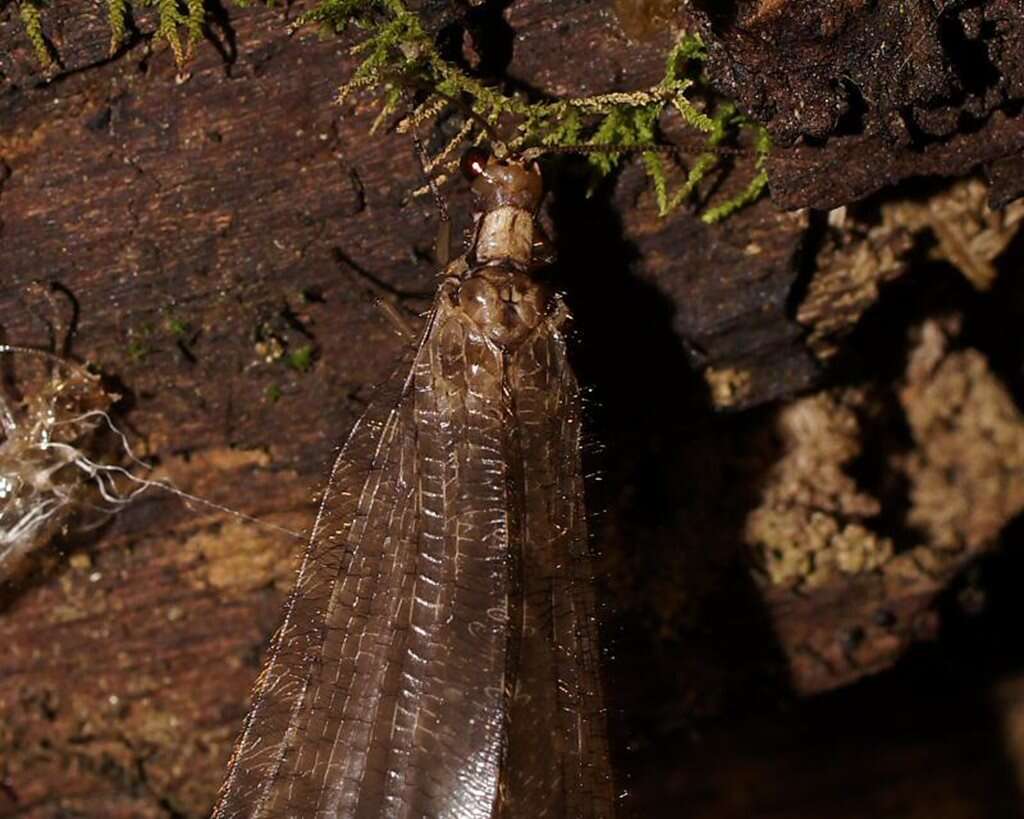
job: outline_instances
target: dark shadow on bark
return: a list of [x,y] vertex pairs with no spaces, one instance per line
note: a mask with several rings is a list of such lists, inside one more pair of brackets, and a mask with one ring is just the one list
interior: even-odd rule
[[[613,747],[622,790],[634,791],[633,779],[652,766],[662,768],[705,715],[741,701],[738,690],[754,680],[758,697],[746,697],[746,708],[778,695],[786,684],[764,671],[783,666],[766,614],[743,559],[742,532],[744,513],[754,505],[761,474],[742,465],[742,449],[724,442],[742,439],[763,420],[766,412],[715,418],[706,391],[673,327],[671,301],[630,271],[637,252],[623,237],[619,213],[609,205],[610,182],[587,198],[590,171],[583,157],[567,157],[549,174],[550,208],[558,254],[558,284],[564,287],[579,330],[574,337],[574,364],[587,396],[588,439],[598,442],[585,453],[592,538],[605,574],[598,582],[606,603],[603,614]],[[623,815],[631,815],[633,800],[626,800]],[[656,779],[643,787],[659,788]],[[627,599],[627,609],[614,602]]]
[[217,51],[229,72],[238,58],[237,37],[227,10],[220,0],[206,0],[207,22],[204,28],[204,35]]

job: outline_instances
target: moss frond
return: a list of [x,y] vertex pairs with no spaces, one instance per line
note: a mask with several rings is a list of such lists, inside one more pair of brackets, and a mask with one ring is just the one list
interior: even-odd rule
[[297,25],[318,24],[331,33],[337,34],[343,32],[350,24],[363,19],[366,14],[370,13],[377,4],[369,0],[326,0],[316,7],[302,15],[297,21]]
[[49,69],[54,65],[53,55],[43,32],[40,10],[41,4],[38,0],[21,0],[19,4],[19,14],[27,36],[35,51],[38,61],[44,68]]
[[128,10],[128,0],[107,0],[107,8],[108,20],[111,32],[111,37],[109,49],[109,55],[114,55],[124,43],[127,32]]
[[203,37],[203,30],[206,20],[205,0],[186,0],[187,17],[186,22],[186,27],[188,34],[188,47],[187,51],[190,56],[194,49],[195,45],[201,41]]
[[[206,18],[206,0],[145,0],[146,4],[156,7],[158,15],[156,38],[166,40],[172,50],[179,72],[190,58],[195,45],[202,39]],[[19,0],[19,12],[27,37],[34,47],[39,62],[47,69],[56,64],[55,55],[43,32],[39,10],[43,4],[42,0]],[[127,34],[131,0],[105,0],[110,34],[109,55],[114,55],[124,44]],[[180,29],[185,31],[187,38],[183,46]]]
[[590,138],[590,144],[613,150],[589,154],[589,161],[601,174],[610,173],[618,164],[624,154],[655,144],[657,121],[661,113],[660,106],[656,104],[647,104],[639,107],[612,107],[603,115],[599,125]]
[[701,218],[708,225],[722,220],[741,208],[759,198],[767,187],[768,180],[767,163],[771,148],[771,139],[767,129],[759,125],[748,123],[756,129],[755,148],[757,155],[755,166],[755,175],[748,184],[746,189],[731,199],[704,212]]
[[[205,0],[146,0],[151,5],[155,5],[158,13],[158,23],[155,37],[166,41],[171,49],[177,66],[180,72],[191,58],[195,44],[202,39],[206,18]],[[182,41],[182,29],[185,34],[185,42]]]
[[660,216],[665,214],[669,211],[668,183],[664,166],[660,155],[652,151],[645,151],[642,156],[646,172],[653,186]]
[[179,0],[152,0],[157,7],[158,15],[158,26],[155,34],[156,38],[165,40],[171,48],[176,63],[180,69],[185,61],[185,52],[179,34],[179,26],[186,22],[186,18],[179,6]]

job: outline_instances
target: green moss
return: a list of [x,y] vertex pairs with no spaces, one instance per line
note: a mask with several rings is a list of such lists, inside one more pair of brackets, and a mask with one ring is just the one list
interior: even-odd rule
[[[496,149],[506,153],[549,149],[586,151],[598,174],[613,172],[626,155],[640,152],[663,216],[680,205],[720,161],[716,146],[749,130],[757,152],[756,175],[739,194],[708,209],[702,218],[709,222],[718,221],[761,195],[767,181],[764,166],[770,144],[766,131],[727,103],[709,111],[709,104],[695,102],[689,95],[705,101],[711,97],[699,71],[707,53],[697,35],[682,35],[667,55],[664,77],[649,89],[556,100],[528,100],[479,81],[442,57],[416,15],[399,0],[324,0],[302,19],[338,33],[352,26],[366,33],[352,51],[362,59],[350,78],[340,89],[339,99],[368,88],[382,101],[374,129],[400,111],[412,88],[424,89],[426,96],[398,123],[398,130],[413,130],[435,119],[453,100],[466,105],[476,117],[430,163],[431,167],[451,163],[460,142],[486,137],[484,123],[493,128],[514,122],[512,135]],[[675,111],[690,128],[703,135],[704,148],[690,167],[684,184],[671,192],[660,151],[659,121],[668,110]]]
[[128,0],[107,0],[107,12],[111,33],[109,53],[112,57],[122,46],[126,37],[128,21]]
[[[157,7],[158,17],[156,38],[165,40],[170,46],[180,71],[190,58],[195,44],[201,40],[206,19],[206,0],[144,0],[145,4]],[[42,0],[20,0],[19,8],[21,17],[27,36],[33,45],[40,63],[44,68],[49,68],[55,63],[55,56],[45,37],[39,13]],[[111,34],[109,52],[112,56],[123,46],[127,35],[130,10],[129,0],[106,0],[107,15]],[[183,29],[185,36],[184,43],[181,34]]]
[[169,318],[167,321],[167,327],[171,334],[177,338],[180,339],[187,337],[190,331],[190,327],[187,322],[177,318]]
[[159,19],[156,35],[157,39],[164,39],[169,45],[174,55],[176,63],[179,67],[183,65],[185,60],[185,52],[182,46],[178,30],[187,20],[181,10],[178,0],[150,0],[158,7]]
[[[472,112],[464,127],[430,162],[430,169],[452,165],[457,149],[465,142],[485,139],[487,129],[512,123],[512,132],[503,143],[491,146],[500,153],[554,150],[586,150],[597,174],[611,173],[627,155],[640,153],[662,215],[676,209],[720,163],[719,145],[728,140],[753,143],[757,154],[754,176],[739,194],[710,206],[701,217],[707,222],[719,221],[760,196],[767,184],[766,161],[771,145],[766,131],[727,103],[716,105],[700,72],[707,53],[698,35],[682,35],[666,56],[664,77],[648,89],[565,99],[531,100],[477,80],[443,57],[417,15],[401,0],[323,0],[299,19],[297,24],[314,23],[335,34],[354,27],[364,34],[352,51],[360,60],[350,79],[339,89],[340,100],[363,89],[371,92],[380,100],[380,110],[372,130],[402,112],[398,130],[413,130],[431,124],[455,100]],[[124,46],[132,2],[155,6],[158,13],[157,38],[167,41],[181,71],[204,32],[207,0],[106,0],[111,34],[111,54]],[[672,191],[661,152],[666,146],[660,136],[659,122],[672,110],[704,140],[689,168],[685,180]],[[39,13],[41,0],[20,0],[20,12],[26,32],[43,66],[52,66],[55,58],[45,37]],[[410,102],[413,88],[423,91],[415,106]]]
[[138,363],[142,362],[148,357],[150,350],[148,346],[142,342],[137,340],[131,340],[127,346],[127,352],[129,357],[133,362]]
[[265,395],[267,400],[273,403],[275,403],[280,400],[283,394],[280,386],[273,384],[266,388]]
[[288,366],[293,369],[300,372],[307,372],[311,369],[314,355],[314,351],[312,345],[303,345],[288,354],[286,361]]
[[188,40],[190,49],[202,39],[206,16],[205,4],[204,0],[186,0],[186,7],[187,13],[185,23],[186,30],[188,34]]
[[54,65],[54,58],[43,31],[40,10],[42,4],[37,0],[22,0],[19,4],[19,14],[27,36],[33,47],[40,63],[44,68],[49,69]]

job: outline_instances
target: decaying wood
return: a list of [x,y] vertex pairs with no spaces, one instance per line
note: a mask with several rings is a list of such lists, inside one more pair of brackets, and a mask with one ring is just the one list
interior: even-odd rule
[[766,125],[780,145],[771,162],[773,199],[783,207],[836,207],[912,175],[942,174],[982,165],[1002,178],[999,202],[1024,194],[1024,177],[1012,159],[1024,151],[1024,129],[1017,114],[1024,87],[1024,7],[1019,0],[995,0],[974,4],[920,0],[898,4],[874,4],[853,0],[827,4],[810,0],[744,0],[734,3],[697,2],[699,17],[708,30],[715,82]]
[[[892,403],[901,408],[912,442],[904,453],[891,445],[876,454],[885,460],[883,486],[907,486],[903,531],[894,530],[881,500],[866,492],[850,474],[850,467],[877,433],[869,428],[875,423],[894,423],[882,396],[855,387],[825,392],[794,401],[782,411],[778,421],[786,452],[769,473],[761,503],[747,518],[747,538],[763,562],[778,635],[789,658],[793,684],[802,691],[816,691],[890,665],[912,642],[934,636],[939,624],[930,607],[934,599],[970,560],[993,545],[1002,528],[1024,510],[1024,416],[977,349],[951,350],[958,320],[947,318],[946,327],[930,319],[914,333],[918,337]],[[896,499],[891,487],[883,502],[893,506]]]
[[[1022,507],[1021,482],[1019,214],[1024,76],[1020,2],[682,4],[675,19],[701,32],[710,48],[709,80],[768,126],[778,144],[770,164],[772,196],[710,228],[687,208],[663,220],[637,164],[588,199],[581,159],[559,165],[548,210],[570,306],[581,329],[577,371],[593,397],[587,419],[597,480],[590,489],[602,566],[616,754],[628,775],[625,815],[656,815],[668,793],[685,793],[698,816],[756,815],[757,800],[728,814],[721,792],[659,775],[671,762],[715,779],[687,727],[709,726],[712,748],[768,747],[760,722],[786,690],[823,691],[893,665],[913,642],[938,631],[937,603],[982,553],[994,550]],[[423,180],[406,137],[367,133],[377,110],[367,98],[338,109],[334,92],[354,66],[345,40],[286,30],[297,9],[221,8],[183,79],[144,10],[136,15],[137,37],[112,60],[102,6],[67,2],[42,11],[64,70],[46,83],[9,3],[0,13],[0,319],[7,342],[46,345],[47,330],[25,305],[24,286],[36,279],[61,282],[80,308],[72,352],[95,363],[122,397],[117,417],[138,452],[183,489],[294,530],[307,528],[334,450],[404,346],[364,297],[368,281],[414,320],[434,286],[434,204],[408,196]],[[249,522],[152,492],[105,525],[41,556],[34,576],[0,593],[0,816],[207,816],[302,544]],[[471,46],[500,54],[483,61],[537,94],[570,95],[643,87],[659,79],[668,33],[637,43],[622,32],[608,3],[523,1],[473,12]],[[461,5],[430,1],[421,11],[438,32],[464,19]],[[970,772],[990,757],[953,749],[948,757]],[[951,178],[977,173],[975,181],[904,181],[923,174]],[[926,763],[907,776],[933,781]],[[722,177],[725,190],[750,177]]]

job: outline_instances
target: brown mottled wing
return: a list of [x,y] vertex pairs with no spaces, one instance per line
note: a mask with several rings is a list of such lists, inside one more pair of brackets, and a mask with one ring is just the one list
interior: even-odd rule
[[516,670],[508,713],[508,750],[502,772],[502,794],[497,815],[505,819],[536,817],[587,819],[612,816],[614,803],[608,754],[606,717],[599,673],[599,648],[586,524],[581,463],[581,405],[578,386],[567,360],[564,338],[558,330],[562,309],[510,358],[507,377],[514,416],[511,449],[519,454],[512,475],[521,516],[513,524],[513,541],[522,544],[518,559],[518,588],[514,598],[510,652]]
[[498,361],[470,334],[443,287],[407,380],[365,414],[338,457],[297,582],[260,679],[216,809],[214,819],[322,819],[338,817],[491,817],[494,811],[504,741],[509,603],[508,536],[503,406]]

